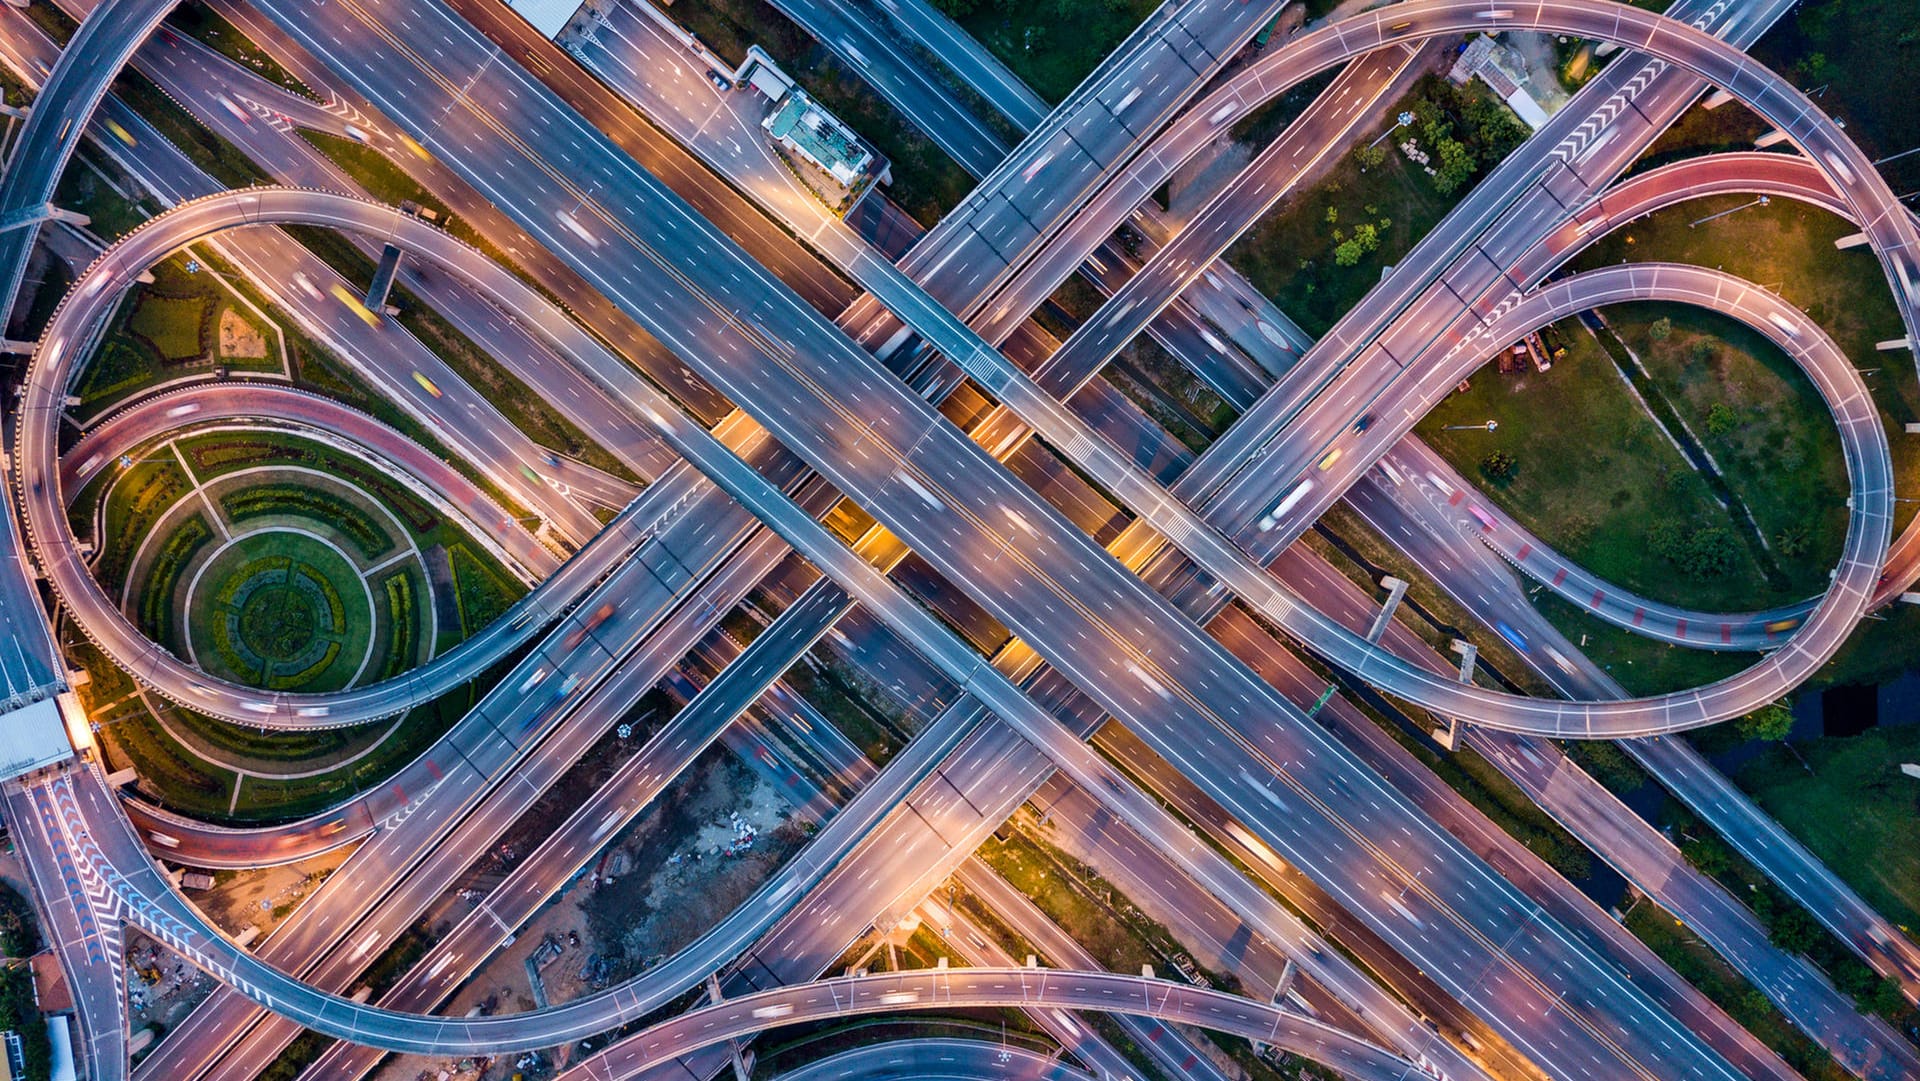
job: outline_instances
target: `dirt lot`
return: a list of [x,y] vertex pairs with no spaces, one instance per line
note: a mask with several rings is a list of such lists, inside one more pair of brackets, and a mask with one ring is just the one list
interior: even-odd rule
[[223,871],[215,875],[216,884],[211,890],[186,894],[211,921],[229,934],[240,935],[248,925],[256,927],[262,939],[292,913],[297,904],[321,884],[358,846],[348,846],[296,864],[245,871]]
[[179,955],[131,928],[125,937],[130,1031],[135,1033],[151,1025],[161,1034],[176,1027],[216,986],[215,981],[182,959]]
[[[804,832],[785,818],[789,808],[781,796],[728,751],[711,749],[643,815],[615,836],[595,863],[517,932],[514,944],[496,953],[441,1013],[457,1017],[480,1005],[492,1013],[532,1010],[541,1004],[562,1003],[623,980],[683,947],[749,896],[804,841]],[[398,1056],[373,1076],[378,1081],[436,1081],[444,1069],[452,1081],[462,1076],[452,1061],[418,1056]],[[530,1080],[550,1076],[555,1063],[525,1064],[505,1059],[464,1075],[501,1081],[520,1071]],[[466,902],[459,902],[453,916],[463,915]]]
[[230,307],[221,311],[218,329],[219,354],[222,358],[237,359],[259,359],[268,356],[266,339],[262,331]]

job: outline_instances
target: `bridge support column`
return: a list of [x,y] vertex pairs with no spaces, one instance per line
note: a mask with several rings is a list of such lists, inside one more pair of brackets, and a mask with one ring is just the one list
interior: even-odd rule
[[391,291],[400,264],[402,253],[401,249],[390,243],[383,248],[382,254],[371,281],[364,305],[371,311],[378,313],[386,312]]
[[1463,640],[1455,639],[1451,646],[1452,650],[1461,655],[1459,674],[1459,681],[1463,683],[1471,682],[1477,662],[1477,646]]
[[1869,242],[1864,230],[1838,238],[1835,242],[1835,247],[1841,251],[1864,246]]
[[754,1056],[751,1052],[744,1050],[739,1039],[733,1039],[728,1042],[728,1046],[734,1074],[736,1081],[752,1081],[752,1067]]
[[1777,129],[1772,129],[1767,133],[1754,141],[1756,148],[1764,149],[1786,141],[1788,137],[1784,131]]
[[1371,644],[1377,644],[1383,635],[1393,615],[1408,589],[1409,582],[1390,575],[1382,578],[1381,585],[1389,590],[1389,595],[1374,619],[1366,635],[1366,640]]
[[1298,974],[1298,968],[1295,962],[1289,958],[1285,963],[1271,1000],[1274,1005],[1279,1006],[1291,991]]
[[1876,349],[1880,351],[1894,351],[1912,348],[1912,338],[1903,338],[1884,340],[1876,343]]
[[[1456,639],[1452,644],[1452,650],[1461,655],[1459,674],[1459,682],[1470,683],[1477,663],[1477,646],[1465,641]],[[1448,751],[1457,750],[1460,722],[1458,718],[1449,718],[1446,727],[1433,730],[1432,737]]]
[[32,355],[38,348],[38,342],[0,338],[0,354],[6,354],[28,356]]
[[1898,600],[1903,603],[1920,605],[1920,592],[1910,592],[1899,594]]
[[1707,110],[1713,110],[1733,100],[1732,96],[1723,89],[1716,88],[1704,99],[1702,106]]

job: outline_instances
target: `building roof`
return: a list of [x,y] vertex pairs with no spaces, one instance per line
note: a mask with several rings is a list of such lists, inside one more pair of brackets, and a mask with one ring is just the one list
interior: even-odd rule
[[64,760],[73,754],[60,707],[56,699],[43,699],[0,716],[0,778],[14,777]]
[[509,7],[535,27],[539,32],[550,39],[555,38],[568,23],[583,4],[583,0],[508,0]]
[[775,111],[765,122],[766,129],[777,140],[782,141],[831,174],[843,185],[851,185],[872,160],[872,156],[844,124],[813,102],[811,98],[796,87],[788,92]]

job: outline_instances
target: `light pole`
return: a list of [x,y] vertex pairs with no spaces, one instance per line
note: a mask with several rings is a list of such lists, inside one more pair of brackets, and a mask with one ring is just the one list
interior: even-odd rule
[[1369,144],[1370,149],[1403,127],[1410,125],[1415,120],[1415,114],[1410,111],[1402,111],[1397,115],[1395,125],[1384,131]]
[[1457,425],[1449,425],[1443,426],[1443,430],[1449,431],[1458,430],[1483,430],[1490,433],[1495,432],[1498,427],[1498,421],[1490,419],[1483,424]]
[[1765,206],[1770,204],[1770,198],[1765,195],[1760,195],[1754,200],[1702,218],[1689,223],[1689,229],[1694,228],[1701,224],[1715,220],[1754,206]]

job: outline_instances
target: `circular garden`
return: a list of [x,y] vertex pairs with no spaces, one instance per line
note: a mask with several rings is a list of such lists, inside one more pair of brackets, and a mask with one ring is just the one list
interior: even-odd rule
[[213,676],[274,690],[324,691],[338,689],[355,681],[369,663],[373,639],[374,607],[371,592],[357,568],[335,547],[315,533],[285,527],[260,529],[230,542],[212,555],[188,584],[184,603],[185,640],[193,660]]

